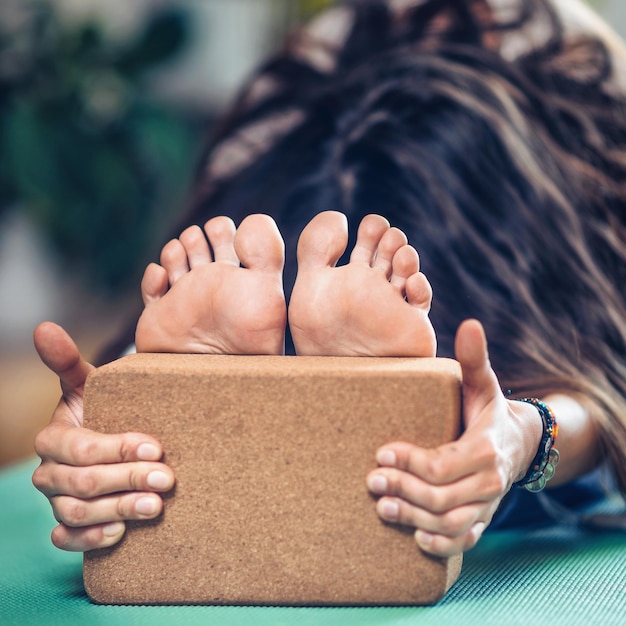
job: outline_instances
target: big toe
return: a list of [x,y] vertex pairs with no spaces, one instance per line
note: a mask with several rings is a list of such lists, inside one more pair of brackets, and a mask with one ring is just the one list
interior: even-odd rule
[[254,214],[246,217],[241,223],[235,234],[234,247],[236,253],[243,266],[250,269],[269,271],[282,271],[284,264],[284,242],[275,221],[268,215],[260,214]]
[[298,243],[297,257],[299,267],[334,267],[346,249],[348,241],[348,225],[346,216],[341,213],[333,211],[326,211],[315,216],[307,225],[301,233]]

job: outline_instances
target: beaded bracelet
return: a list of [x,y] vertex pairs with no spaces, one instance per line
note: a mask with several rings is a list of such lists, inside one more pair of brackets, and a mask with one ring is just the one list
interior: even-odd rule
[[526,475],[513,485],[523,487],[532,492],[538,492],[544,489],[547,483],[553,476],[559,461],[559,453],[554,447],[558,433],[558,425],[554,414],[549,406],[536,398],[522,398],[517,401],[530,403],[536,407],[542,419],[543,425],[543,433],[538,451]]

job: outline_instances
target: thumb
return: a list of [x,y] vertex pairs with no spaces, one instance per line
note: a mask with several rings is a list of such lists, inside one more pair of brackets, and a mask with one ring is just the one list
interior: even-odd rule
[[464,416],[466,429],[474,416],[478,416],[485,407],[502,395],[499,383],[490,363],[485,332],[481,323],[476,320],[471,319],[463,321],[457,331],[455,342],[455,355],[462,368],[463,388]]
[[63,328],[51,322],[43,322],[37,326],[33,335],[35,347],[43,363],[58,376],[64,393],[79,390],[84,386],[87,376],[94,367],[82,357],[75,343]]

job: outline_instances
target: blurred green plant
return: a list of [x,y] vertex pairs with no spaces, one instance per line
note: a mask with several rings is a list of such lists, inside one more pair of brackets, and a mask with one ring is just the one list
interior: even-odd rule
[[179,205],[198,151],[194,122],[155,99],[146,86],[152,73],[182,51],[187,40],[187,17],[180,8],[169,9],[152,16],[141,34],[131,41],[113,41],[105,36],[102,26],[95,22],[69,26],[61,21],[49,2],[22,0],[18,19],[0,21],[0,216],[9,209],[23,210],[40,227],[70,270],[97,289],[115,292],[135,283],[146,254],[162,235],[164,218]]
[[298,0],[299,8],[301,16],[306,19],[319,12],[335,4],[335,0]]

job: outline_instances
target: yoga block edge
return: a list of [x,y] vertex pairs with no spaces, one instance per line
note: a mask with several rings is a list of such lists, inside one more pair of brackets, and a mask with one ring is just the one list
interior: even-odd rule
[[461,380],[459,363],[448,359],[341,357],[297,357],[142,354],[126,356],[91,372],[85,388],[85,426],[103,432],[141,432],[155,436],[163,445],[165,460],[178,478],[175,488],[164,496],[164,512],[155,520],[127,523],[126,535],[117,546],[85,553],[83,568],[85,588],[92,601],[103,604],[167,604],[324,606],[427,605],[439,601],[461,573],[462,557],[438,558],[427,556],[416,545],[411,529],[382,522],[375,512],[375,500],[364,485],[367,473],[376,467],[376,448],[392,441],[408,441],[424,447],[435,447],[456,438],[460,432]]

